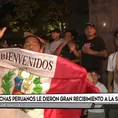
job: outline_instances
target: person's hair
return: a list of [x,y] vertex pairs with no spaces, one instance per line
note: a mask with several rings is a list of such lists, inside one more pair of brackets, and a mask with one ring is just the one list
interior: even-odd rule
[[118,33],[118,30],[116,30],[114,34],[115,39]]
[[35,38],[35,40],[36,38],[39,43],[41,48],[43,45],[40,40],[39,40],[37,36],[32,35],[28,35],[28,36],[24,38],[24,40],[23,45],[24,45],[26,40],[31,37]]
[[88,72],[91,73],[93,72],[99,75],[100,75],[100,71],[97,69],[89,69]]
[[71,33],[72,36],[74,36],[74,34],[72,30],[66,30],[64,33],[64,34],[68,32]]

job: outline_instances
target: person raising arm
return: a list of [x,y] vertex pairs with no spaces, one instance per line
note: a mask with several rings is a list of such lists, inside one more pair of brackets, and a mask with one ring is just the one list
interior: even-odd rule
[[1,29],[0,32],[0,40],[2,38],[7,28],[5,27]]

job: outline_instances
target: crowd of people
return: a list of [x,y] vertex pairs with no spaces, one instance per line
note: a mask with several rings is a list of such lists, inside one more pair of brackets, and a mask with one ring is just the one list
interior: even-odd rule
[[[69,60],[76,64],[80,65],[85,68],[88,72],[88,76],[92,78],[92,82],[100,91],[101,92],[118,92],[118,60],[117,51],[109,56],[108,55],[106,46],[104,41],[101,37],[97,36],[97,31],[95,25],[92,23],[88,22],[85,26],[85,35],[82,39],[80,38],[78,42],[74,41],[75,37],[72,31],[70,30],[66,30],[63,37],[61,37],[61,33],[59,29],[53,29],[55,30],[51,31],[51,36],[52,40],[51,42],[28,32],[24,32],[19,38],[17,34],[17,38],[14,36],[17,40],[20,38],[24,38],[24,41],[23,46],[20,46],[18,47],[37,52],[60,56]],[[108,64],[107,68],[108,74],[108,83],[106,87],[105,86],[105,85],[99,82],[100,77],[101,79],[102,73],[101,74],[102,66],[102,60],[107,59],[108,57]],[[92,118],[96,117],[100,118],[105,118],[105,112],[104,110],[100,110],[96,109],[98,110],[84,110],[83,114],[86,115],[88,115],[88,118]],[[6,43],[7,38],[9,41],[9,38],[6,33],[5,35],[6,28],[3,28],[0,32],[1,43],[0,47],[3,48],[7,48],[8,46],[7,41]],[[118,116],[117,109],[111,109],[109,112],[109,117],[111,118],[115,118]],[[115,34],[115,42],[116,50],[118,47],[118,30]]]

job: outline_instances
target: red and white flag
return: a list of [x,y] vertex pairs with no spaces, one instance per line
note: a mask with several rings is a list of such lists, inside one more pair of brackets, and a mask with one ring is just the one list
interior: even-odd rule
[[[98,89],[87,81],[87,73],[85,69],[63,58],[55,56],[44,54],[33,52],[21,49],[1,49],[0,52],[0,70],[1,86],[2,86],[0,90],[1,94],[8,93],[9,93],[8,88],[6,89],[3,85],[3,83],[5,83],[4,75],[8,75],[7,76],[12,83],[12,87],[10,89],[9,87],[10,93],[11,94],[62,94],[69,94],[90,93],[94,93],[99,92]],[[27,113],[17,109],[1,109],[0,112],[2,118],[80,118],[81,113],[81,109],[42,109],[44,108],[40,109],[28,110]],[[10,72],[14,72],[14,74],[10,79]],[[7,81],[5,86],[9,86],[8,83]]]

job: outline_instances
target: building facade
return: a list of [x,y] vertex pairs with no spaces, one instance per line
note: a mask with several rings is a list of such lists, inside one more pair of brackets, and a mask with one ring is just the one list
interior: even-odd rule
[[114,42],[114,33],[118,28],[118,14],[117,16],[118,8],[118,0],[89,0],[89,20],[95,24],[97,28],[98,32],[99,35],[104,38],[106,44],[108,49],[108,52],[111,53],[115,51]]
[[[114,52],[115,52],[115,47],[114,43],[115,43],[114,37],[114,33],[118,28],[118,14],[117,16],[118,8],[118,0],[88,0],[89,4],[89,21],[93,22],[96,26],[98,33],[98,35],[102,37],[104,40],[106,44],[109,55],[110,54]],[[104,60],[103,62],[103,66],[102,70],[103,68],[102,80],[105,85],[107,82],[107,75],[106,71],[107,65],[107,60]]]

